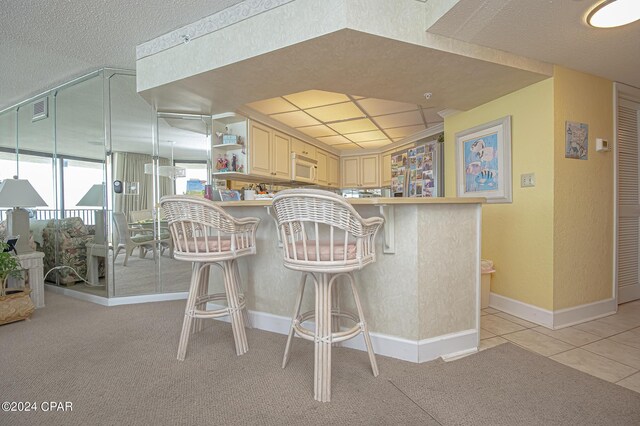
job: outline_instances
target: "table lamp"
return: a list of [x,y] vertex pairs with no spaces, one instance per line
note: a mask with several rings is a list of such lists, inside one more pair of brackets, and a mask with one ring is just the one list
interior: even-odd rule
[[[94,184],[76,205],[84,207],[104,207],[104,184]],[[104,233],[105,228],[104,225],[104,218],[105,212],[104,208],[94,210],[95,218],[95,229],[94,244],[104,244],[105,240]]]
[[7,211],[7,236],[20,236],[15,248],[18,254],[32,253],[33,249],[28,245],[30,233],[29,224],[29,213],[23,207],[32,207],[47,206],[46,202],[43,200],[33,187],[26,179],[18,179],[17,176],[12,179],[6,179],[0,183],[0,207],[11,207],[14,209]]

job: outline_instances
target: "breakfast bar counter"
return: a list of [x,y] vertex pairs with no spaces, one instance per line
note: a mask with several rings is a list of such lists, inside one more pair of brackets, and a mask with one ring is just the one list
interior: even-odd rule
[[[356,274],[357,284],[376,353],[415,362],[423,362],[442,356],[452,356],[476,350],[479,342],[480,302],[480,264],[481,208],[484,198],[347,198],[362,217],[385,216],[385,225],[377,237],[376,249],[377,261]],[[239,263],[242,283],[254,327],[284,334],[289,330],[300,274],[285,268],[282,261],[282,249],[279,245],[275,221],[270,213],[271,200],[216,202],[235,217],[257,217],[261,219],[257,234],[257,254],[241,259]],[[346,286],[340,286],[340,299],[346,310],[355,308]],[[313,291],[307,291],[302,311],[313,307]],[[342,344],[364,350],[364,343],[361,337]]]

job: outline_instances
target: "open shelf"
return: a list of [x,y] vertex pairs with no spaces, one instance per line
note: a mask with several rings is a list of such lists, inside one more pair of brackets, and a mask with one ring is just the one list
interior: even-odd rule
[[239,149],[243,147],[245,145],[241,144],[215,144],[217,145],[213,145],[212,148],[225,149],[223,150]]

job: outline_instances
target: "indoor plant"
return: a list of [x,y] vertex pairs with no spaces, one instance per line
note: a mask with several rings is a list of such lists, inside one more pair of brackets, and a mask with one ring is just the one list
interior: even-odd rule
[[22,279],[22,268],[18,258],[6,250],[9,246],[5,243],[0,241],[0,324],[4,324],[25,319],[29,317],[33,312],[35,308],[29,296],[31,288],[7,289],[7,282],[9,277]]

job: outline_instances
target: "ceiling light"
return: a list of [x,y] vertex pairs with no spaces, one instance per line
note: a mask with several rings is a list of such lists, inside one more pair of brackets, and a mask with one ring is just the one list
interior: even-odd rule
[[586,20],[589,25],[600,28],[609,28],[621,26],[631,23],[640,19],[640,2],[637,0],[606,0],[595,7],[588,15]]

